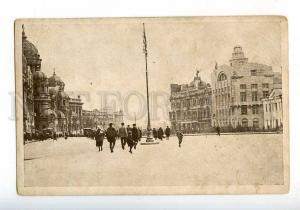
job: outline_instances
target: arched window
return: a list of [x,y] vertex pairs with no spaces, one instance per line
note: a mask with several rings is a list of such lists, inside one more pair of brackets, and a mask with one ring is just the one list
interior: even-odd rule
[[242,127],[245,127],[243,128],[248,127],[248,119],[244,118],[243,120],[242,118]]
[[253,118],[253,128],[259,128],[259,121],[256,117],[254,120]]
[[227,77],[225,73],[223,72],[221,72],[218,76],[218,81],[222,81],[227,80]]

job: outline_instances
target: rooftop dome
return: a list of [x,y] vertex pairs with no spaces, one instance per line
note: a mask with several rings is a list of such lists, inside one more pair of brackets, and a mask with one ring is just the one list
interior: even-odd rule
[[55,86],[63,84],[63,82],[60,77],[56,75],[55,71],[54,70],[53,74],[49,79],[49,86],[55,87]]
[[43,80],[47,79],[46,75],[44,73],[40,71],[35,71],[33,75],[33,79],[36,80]]
[[37,49],[34,44],[33,44],[29,41],[27,40],[27,36],[25,34],[24,27],[22,24],[22,30],[23,28],[22,35],[22,44],[23,54],[24,54],[26,58],[35,57],[39,55],[39,53]]

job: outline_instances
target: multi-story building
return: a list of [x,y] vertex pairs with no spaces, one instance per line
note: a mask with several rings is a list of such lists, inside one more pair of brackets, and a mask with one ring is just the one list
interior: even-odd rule
[[248,62],[248,58],[245,57],[241,46],[235,46],[232,55],[232,57],[229,61],[229,65],[224,65],[218,66],[217,63],[211,75],[212,85],[212,126],[220,126],[222,129],[227,127],[231,128],[254,129],[262,129],[264,126],[264,113],[262,99],[269,97],[271,91],[281,80],[281,74],[273,72],[271,66],[255,63]]
[[109,123],[113,123],[114,127],[117,128],[118,128],[123,121],[123,114],[122,110],[118,111],[119,112],[114,112],[109,108],[104,108],[101,110],[96,109],[92,110],[82,110],[82,126],[85,128],[89,128],[96,129],[97,126],[102,127],[100,128],[106,129],[109,125]]
[[282,89],[280,88],[276,88],[272,90],[269,97],[262,100],[264,112],[264,127],[266,130],[281,129],[282,129],[283,123],[282,119],[283,119],[282,97]]
[[[24,134],[29,134],[42,133],[44,129],[51,129],[58,134],[67,132],[72,133],[74,130],[74,126],[72,123],[75,117],[79,120],[79,126],[81,123],[81,111],[82,103],[80,98],[74,99],[70,98],[64,91],[65,83],[54,72],[52,76],[48,78],[41,70],[41,64],[42,60],[36,47],[28,40],[23,27],[22,36],[22,51],[23,85],[23,124]],[[75,127],[77,132],[80,127]],[[73,108],[76,111],[73,113]]]
[[180,130],[186,133],[202,132],[210,129],[211,125],[211,88],[210,84],[205,82],[201,79],[199,75],[199,70],[193,80],[190,84],[181,84],[183,85],[175,84],[171,84],[171,94],[170,98],[171,106],[171,110],[169,114],[171,125],[171,130]]

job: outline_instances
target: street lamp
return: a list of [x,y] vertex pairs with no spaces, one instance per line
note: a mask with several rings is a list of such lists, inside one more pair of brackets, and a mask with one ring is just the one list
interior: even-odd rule
[[143,53],[144,51],[145,58],[146,82],[147,100],[147,133],[146,142],[143,142],[140,144],[145,145],[152,144],[156,144],[160,143],[158,141],[154,141],[152,137],[152,131],[150,122],[150,118],[149,101],[149,96],[148,79],[148,68],[147,59],[148,55],[147,48],[147,42],[145,30],[145,25],[143,22]]

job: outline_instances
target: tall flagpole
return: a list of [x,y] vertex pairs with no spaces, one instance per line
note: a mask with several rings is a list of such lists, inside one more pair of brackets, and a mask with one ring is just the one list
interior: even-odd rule
[[154,142],[152,137],[151,136],[152,131],[151,127],[150,118],[149,98],[149,94],[148,79],[148,69],[147,60],[148,56],[147,45],[147,40],[145,30],[145,25],[143,22],[143,50],[145,57],[146,78],[146,82],[147,98],[147,130],[147,134],[146,143],[143,144],[153,144],[153,143],[157,144],[159,142]]

